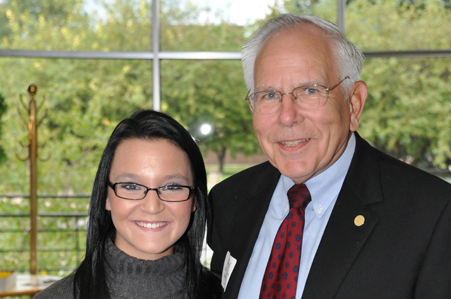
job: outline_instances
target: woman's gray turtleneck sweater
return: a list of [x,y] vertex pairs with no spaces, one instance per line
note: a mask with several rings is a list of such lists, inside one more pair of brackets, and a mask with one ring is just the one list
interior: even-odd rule
[[[157,260],[143,260],[132,257],[119,250],[113,243],[113,241],[108,239],[105,254],[105,266],[107,274],[107,283],[110,293],[111,299],[134,299],[143,298],[186,299],[188,296],[184,288],[185,276],[185,263],[181,254],[174,254],[163,257]],[[35,296],[34,299],[73,299],[73,285],[74,273],[57,282]]]

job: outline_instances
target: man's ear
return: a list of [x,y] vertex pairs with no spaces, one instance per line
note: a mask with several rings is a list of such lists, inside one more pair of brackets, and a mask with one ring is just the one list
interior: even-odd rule
[[368,92],[367,86],[365,82],[361,80],[354,82],[351,92],[349,100],[350,116],[350,131],[356,131],[359,126],[359,122],[366,100]]
[[[253,110],[250,104],[250,101],[246,101],[248,102],[248,106],[251,111],[252,113],[253,111]],[[246,97],[246,100],[249,95],[251,90],[248,90]]]

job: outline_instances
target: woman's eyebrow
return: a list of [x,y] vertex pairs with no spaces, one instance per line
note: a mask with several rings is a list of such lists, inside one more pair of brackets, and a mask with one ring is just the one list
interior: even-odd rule
[[179,179],[185,181],[187,183],[188,183],[192,180],[184,175],[176,174],[170,174],[172,175],[168,175],[164,178],[167,180]]
[[123,173],[121,174],[116,177],[115,176],[115,180],[132,180],[134,181],[140,178],[136,175],[132,173]]

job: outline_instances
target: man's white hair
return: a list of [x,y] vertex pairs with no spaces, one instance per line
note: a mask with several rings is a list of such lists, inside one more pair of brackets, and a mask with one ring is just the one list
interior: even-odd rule
[[251,94],[254,92],[254,69],[256,58],[266,41],[274,34],[288,28],[294,28],[299,27],[299,32],[302,33],[302,24],[312,24],[320,28],[325,32],[327,37],[332,39],[334,44],[337,55],[338,74],[342,80],[345,76],[349,76],[351,80],[345,80],[342,85],[346,95],[354,82],[360,80],[360,76],[364,59],[363,52],[353,44],[347,40],[345,36],[337,26],[332,23],[321,18],[309,15],[283,14],[268,21],[258,30],[252,36],[244,45],[242,51],[242,64],[246,85]]

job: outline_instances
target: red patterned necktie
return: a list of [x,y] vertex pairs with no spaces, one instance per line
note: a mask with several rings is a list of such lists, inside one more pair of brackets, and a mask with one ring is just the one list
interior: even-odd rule
[[310,193],[305,184],[301,184],[292,186],[287,194],[290,202],[290,211],[282,223],[276,235],[267,267],[264,275],[259,298],[264,299],[266,298],[275,299],[285,298],[290,299],[295,299],[299,269],[304,224],[305,208],[311,200]]

